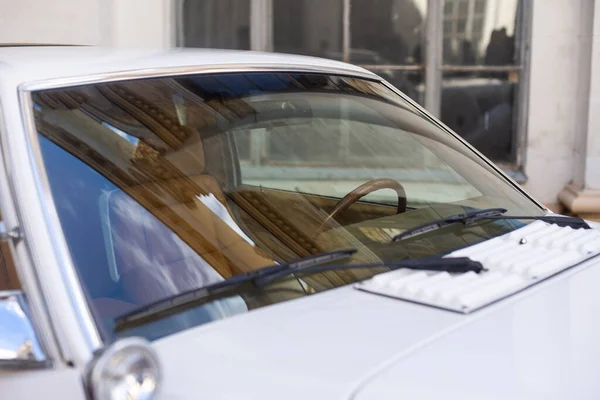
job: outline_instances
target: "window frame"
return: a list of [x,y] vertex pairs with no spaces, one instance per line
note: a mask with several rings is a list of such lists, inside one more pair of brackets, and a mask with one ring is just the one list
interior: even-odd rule
[[[456,65],[443,63],[443,43],[446,0],[427,0],[427,12],[425,16],[425,30],[427,39],[424,46],[425,54],[423,64],[359,65],[375,72],[387,70],[424,73],[423,107],[439,119],[441,112],[441,93],[443,72],[504,72],[516,75],[518,83],[513,118],[512,147],[509,162],[496,162],[504,172],[519,183],[524,183],[528,180],[523,171],[526,156],[525,149],[527,130],[527,114],[529,91],[530,44],[532,13],[532,2],[528,0],[518,0],[518,16],[515,34],[516,63],[512,65]],[[249,17],[251,50],[273,52],[273,0],[248,0],[250,4],[250,13]],[[350,63],[351,33],[351,20],[352,0],[341,0],[343,13],[342,18],[342,42],[343,60]],[[179,0],[176,4],[177,26],[177,46],[185,46],[182,25],[183,5],[186,0]],[[464,0],[468,5],[469,15],[474,14],[477,0]],[[471,20],[467,19],[466,31],[470,30]],[[453,8],[459,8],[457,3]]]

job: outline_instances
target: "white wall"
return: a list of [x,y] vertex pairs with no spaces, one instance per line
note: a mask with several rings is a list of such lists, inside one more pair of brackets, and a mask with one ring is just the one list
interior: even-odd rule
[[529,110],[525,168],[525,173],[530,177],[526,187],[541,201],[548,204],[557,204],[557,194],[574,178],[576,153],[582,150],[575,144],[584,139],[586,133],[587,103],[589,96],[590,35],[589,26],[594,0],[534,0],[531,46]]
[[109,8],[109,21],[112,21],[111,44],[118,47],[138,47],[169,48],[175,44],[174,1],[168,0],[99,0]]
[[26,42],[49,43],[76,44],[92,45],[100,43],[102,37],[100,21],[98,16],[101,12],[101,0],[65,0],[57,1],[23,0],[0,0],[0,43],[19,43]]
[[166,48],[173,45],[175,25],[172,21],[175,1],[167,0],[0,0],[0,43],[35,43],[58,44],[95,45],[130,47]]

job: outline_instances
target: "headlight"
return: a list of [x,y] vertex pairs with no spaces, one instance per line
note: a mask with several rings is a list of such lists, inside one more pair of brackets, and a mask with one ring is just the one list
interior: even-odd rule
[[156,393],[161,380],[161,373],[157,357],[147,340],[139,338],[127,338],[118,341],[103,351],[92,361],[88,374],[88,389],[93,400],[150,400]]

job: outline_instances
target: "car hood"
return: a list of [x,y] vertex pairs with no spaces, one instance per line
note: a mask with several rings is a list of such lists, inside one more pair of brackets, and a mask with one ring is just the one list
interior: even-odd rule
[[597,398],[600,394],[600,381],[596,376],[600,366],[600,266],[600,256],[596,255],[574,267],[506,298],[469,314],[462,314],[370,293],[348,286],[304,298],[266,307],[221,321],[200,326],[156,341],[155,346],[164,369],[164,379],[160,399],[208,399],[393,399],[402,398],[425,399],[449,398],[472,399],[538,399]]

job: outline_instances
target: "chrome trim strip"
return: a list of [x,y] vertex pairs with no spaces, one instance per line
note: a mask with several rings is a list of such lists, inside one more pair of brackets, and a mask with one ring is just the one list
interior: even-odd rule
[[164,77],[203,74],[239,73],[248,72],[328,73],[334,75],[357,77],[378,81],[382,78],[367,70],[362,71],[351,69],[322,66],[306,66],[299,67],[294,64],[246,64],[239,66],[231,64],[212,65],[155,68],[149,69],[128,70],[72,77],[35,81],[21,84],[18,88],[20,92],[52,89],[91,84]]
[[[161,396],[164,376],[163,369],[159,357],[151,343],[147,339],[139,337],[125,337],[113,343],[101,352],[97,353],[86,367],[83,376],[83,383],[90,399],[106,399],[107,388],[115,383],[109,378],[124,370],[120,366],[126,365],[127,354],[137,360],[144,360],[143,367],[143,372],[138,375],[140,382],[133,380],[133,384],[137,386],[137,390],[133,393],[133,387],[128,393],[128,398],[148,400],[160,398],[166,398],[171,396]],[[125,396],[110,396],[110,398],[122,398]],[[139,372],[128,370],[129,375]]]
[[[37,195],[43,211],[46,225],[49,229],[54,251],[64,283],[67,289],[67,294],[74,309],[79,318],[78,322],[90,353],[102,346],[100,335],[82,291],[60,223],[44,165],[43,158],[37,134],[33,112],[33,104],[30,92],[19,89],[19,101],[22,119],[25,129],[25,134],[28,152],[29,164],[32,169],[35,178],[37,189]],[[72,360],[72,356],[65,347],[61,346],[65,359]],[[54,325],[60,338],[60,328]],[[48,308],[51,313],[52,308]]]

